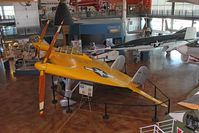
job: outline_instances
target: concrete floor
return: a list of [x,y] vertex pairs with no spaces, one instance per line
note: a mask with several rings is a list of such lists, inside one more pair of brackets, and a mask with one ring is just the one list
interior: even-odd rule
[[[52,98],[51,81],[50,75],[46,75],[46,90],[45,113],[43,117],[39,117],[38,98],[38,76],[27,75],[14,77],[8,70],[7,73],[6,84],[4,79],[0,87],[0,132],[13,133],[67,133],[78,133],[82,132],[87,133],[112,133],[110,132],[119,133],[139,133],[139,127],[145,126],[155,123],[151,121],[154,115],[154,108],[150,106],[144,107],[114,106],[108,106],[108,114],[111,118],[105,121],[102,117],[104,114],[104,105],[92,103],[92,112],[89,112],[88,104],[84,104],[79,110],[79,102],[75,105],[72,106],[73,113],[69,114],[64,113],[67,111],[58,104],[55,105],[51,103]],[[199,65],[183,64],[180,59],[180,54],[176,51],[172,51],[170,56],[167,56],[159,50],[155,50],[150,53],[150,60],[146,62],[142,62],[138,64],[133,64],[132,52],[126,52],[127,62],[127,71],[130,76],[133,76],[137,70],[142,65],[146,65],[149,69],[149,79],[171,98],[171,111],[179,110],[184,108],[177,105],[177,102],[183,100],[192,89],[197,86],[196,78],[198,77],[197,72],[199,69]],[[100,85],[94,85],[94,95],[92,99],[93,102],[108,102],[128,104],[153,104],[149,100],[127,89]],[[163,107],[158,107],[158,119],[161,121],[167,109]],[[147,82],[144,91],[153,94],[153,88]],[[73,96],[76,99],[80,99],[81,97],[76,90]]]

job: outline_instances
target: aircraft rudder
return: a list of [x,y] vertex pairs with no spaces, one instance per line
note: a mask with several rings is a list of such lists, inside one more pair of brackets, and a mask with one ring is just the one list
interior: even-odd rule
[[187,27],[185,34],[184,40],[187,40],[196,39],[197,34],[196,29],[195,27]]
[[141,66],[133,77],[131,81],[132,82],[138,85],[142,85],[146,80],[147,78],[148,68],[145,66]]

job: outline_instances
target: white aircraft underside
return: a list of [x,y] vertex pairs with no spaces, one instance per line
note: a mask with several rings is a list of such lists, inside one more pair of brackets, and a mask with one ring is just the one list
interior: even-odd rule
[[185,45],[184,46],[180,46],[177,50],[182,54],[182,57],[181,58],[184,63],[194,63],[198,64],[199,62],[199,47],[189,47]]

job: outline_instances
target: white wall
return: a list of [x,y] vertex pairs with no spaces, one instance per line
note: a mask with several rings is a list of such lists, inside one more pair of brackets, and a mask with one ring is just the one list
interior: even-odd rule
[[140,30],[141,29],[140,25],[141,27],[141,19],[139,17],[135,17],[133,18],[127,18],[126,21],[126,30],[125,31],[126,33],[125,42],[127,42],[131,40],[137,39],[137,34],[129,34],[126,32],[136,31],[136,30]]
[[127,28],[128,31],[138,30],[142,29],[140,27],[140,18],[139,17],[135,18],[137,17],[133,18],[127,18],[127,23],[129,23],[127,26],[128,30]]
[[40,29],[39,15],[38,8],[38,3],[36,2],[30,2],[31,6],[24,6],[26,5],[25,2],[15,2],[13,3],[15,10],[15,18],[17,30],[18,34],[29,34],[38,33]]

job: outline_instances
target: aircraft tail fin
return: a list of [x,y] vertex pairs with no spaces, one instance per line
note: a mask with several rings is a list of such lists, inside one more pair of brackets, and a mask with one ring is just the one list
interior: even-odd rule
[[120,55],[120,57],[119,55],[111,66],[111,68],[114,68],[120,71],[122,70],[125,64],[125,57],[122,55]]
[[[141,66],[132,79],[131,82],[135,83],[133,84],[141,85],[146,81],[147,77],[148,70],[146,66]],[[130,87],[130,89],[134,91],[135,92],[136,92],[141,95],[153,101],[157,104],[159,104],[165,107],[168,107],[166,104],[159,100],[151,96],[143,91],[139,89],[134,87]]]
[[196,28],[194,27],[187,27],[184,39],[187,40],[196,39],[197,31],[196,33]]
[[132,82],[138,85],[141,85],[146,81],[147,77],[148,70],[146,66],[141,66],[134,76],[131,81]]

